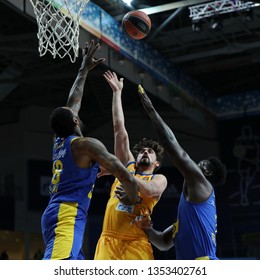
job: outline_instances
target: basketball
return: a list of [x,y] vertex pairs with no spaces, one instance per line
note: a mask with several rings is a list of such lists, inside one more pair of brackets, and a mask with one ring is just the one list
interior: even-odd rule
[[133,39],[138,40],[145,38],[149,33],[151,29],[151,21],[148,15],[141,11],[133,10],[125,14],[125,15],[122,20],[122,28],[123,30],[127,35]]

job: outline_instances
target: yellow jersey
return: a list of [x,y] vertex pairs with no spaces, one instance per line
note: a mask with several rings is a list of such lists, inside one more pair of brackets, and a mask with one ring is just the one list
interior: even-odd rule
[[[115,197],[115,188],[121,184],[117,178],[114,182],[111,188],[110,197],[107,204],[103,223],[102,232],[102,236],[114,237],[126,240],[132,240],[142,238],[147,238],[147,236],[142,229],[138,228],[135,224],[131,224],[135,217],[139,215],[143,215],[148,212],[151,214],[155,205],[157,204],[158,200],[157,198],[143,196],[139,191],[139,202],[134,205],[126,205],[119,201],[119,199]],[[155,175],[153,174],[144,174],[136,172],[135,162],[128,163],[127,169],[135,176],[144,180],[151,181]]]

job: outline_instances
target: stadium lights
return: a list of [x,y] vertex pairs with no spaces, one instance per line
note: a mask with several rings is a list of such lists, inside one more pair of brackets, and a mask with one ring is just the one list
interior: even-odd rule
[[192,20],[192,30],[196,32],[200,32],[203,27],[198,25],[202,20],[206,18],[210,18],[210,30],[218,31],[222,29],[222,23],[220,17],[223,14],[234,12],[238,13],[242,17],[244,21],[248,21],[248,22],[253,20],[253,8],[259,6],[260,6],[260,3],[250,1],[230,0],[224,0],[220,1],[216,1],[189,7],[190,13],[190,17]]
[[220,19],[218,18],[212,18],[210,24],[210,28],[214,31],[218,31],[222,29],[222,23]]
[[201,32],[203,28],[202,25],[202,21],[194,21],[192,25],[192,30],[196,32]]
[[229,0],[224,0],[220,1],[216,1],[198,5],[189,7],[190,13],[190,18],[194,21],[223,14],[227,13],[236,12],[240,12],[247,11],[255,7],[260,6],[260,3],[251,2],[251,1]]
[[122,0],[126,5],[131,7],[132,0]]
[[180,1],[156,6],[152,6],[147,8],[139,9],[139,10],[144,12],[148,15],[155,14],[172,10],[177,9],[182,7],[186,7],[188,6],[206,2],[209,0],[184,0]]

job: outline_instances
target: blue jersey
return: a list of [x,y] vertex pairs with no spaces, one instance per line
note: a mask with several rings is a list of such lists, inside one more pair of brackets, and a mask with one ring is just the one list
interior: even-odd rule
[[218,259],[216,256],[216,241],[217,223],[217,219],[214,190],[211,195],[206,202],[199,203],[195,203],[186,201],[183,192],[181,195],[178,210],[177,222],[173,225],[173,236],[175,245],[176,255],[176,259],[183,260],[206,259]]
[[76,165],[73,159],[71,151],[71,143],[78,137],[74,136],[70,136],[65,139],[56,138],[53,148],[53,175],[50,190],[51,195],[49,203],[42,217],[42,233],[46,247],[44,259],[84,259],[81,251],[87,218],[87,214],[91,199],[92,193],[98,170],[98,165],[96,162],[91,168],[81,168]]

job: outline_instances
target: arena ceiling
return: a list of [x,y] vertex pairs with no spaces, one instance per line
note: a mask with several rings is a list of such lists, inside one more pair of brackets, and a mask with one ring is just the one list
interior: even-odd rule
[[[226,14],[221,16],[222,28],[216,31],[210,28],[210,19],[203,20],[201,32],[195,32],[192,28],[192,22],[189,16],[189,6],[185,5],[180,8],[157,13],[151,14],[152,26],[151,32],[144,40],[157,50],[167,59],[197,80],[215,96],[222,96],[260,89],[260,8],[256,7],[252,10],[251,18],[246,18],[244,14],[235,12]],[[79,61],[73,64],[68,59],[56,60],[49,56],[39,57],[38,53],[37,26],[35,20],[25,15],[5,0],[0,0],[0,86],[2,94],[0,94],[1,123],[8,123],[16,120],[18,110],[30,105],[43,106],[57,106],[65,103],[67,95],[63,91],[68,92],[79,67]],[[101,67],[91,74],[86,90],[94,93],[88,96],[88,114],[99,112],[99,116],[93,126],[103,122],[111,117],[111,103],[109,99],[104,98],[103,91],[110,91],[105,82],[100,82],[100,76],[105,68]],[[126,6],[119,5],[120,0],[94,0],[92,1],[120,21],[122,17],[130,8]],[[131,8],[140,9],[172,3],[188,2],[190,1],[156,0],[151,1],[145,0],[134,0]],[[133,94],[125,95],[127,104],[132,104]],[[135,86],[130,83],[125,88],[130,91],[135,90]],[[158,105],[170,110],[162,101],[156,99]]]
[[[249,15],[241,12],[232,12],[220,15],[222,28],[218,30],[211,30],[211,17],[202,20],[201,32],[195,32],[192,28],[192,21],[190,17],[190,11],[187,3],[197,1],[163,0],[132,0],[132,6],[136,9],[142,9],[176,3],[179,8],[156,13],[150,15],[152,22],[152,29],[150,34],[145,40],[173,63],[177,65],[199,81],[212,92],[220,96],[258,88],[259,90],[260,50],[260,7],[254,7]],[[113,1],[95,0],[93,2],[97,4],[113,16],[120,19],[127,9],[120,10],[118,5],[112,2],[122,2],[118,0]],[[203,1],[197,0],[202,4],[222,1]]]

